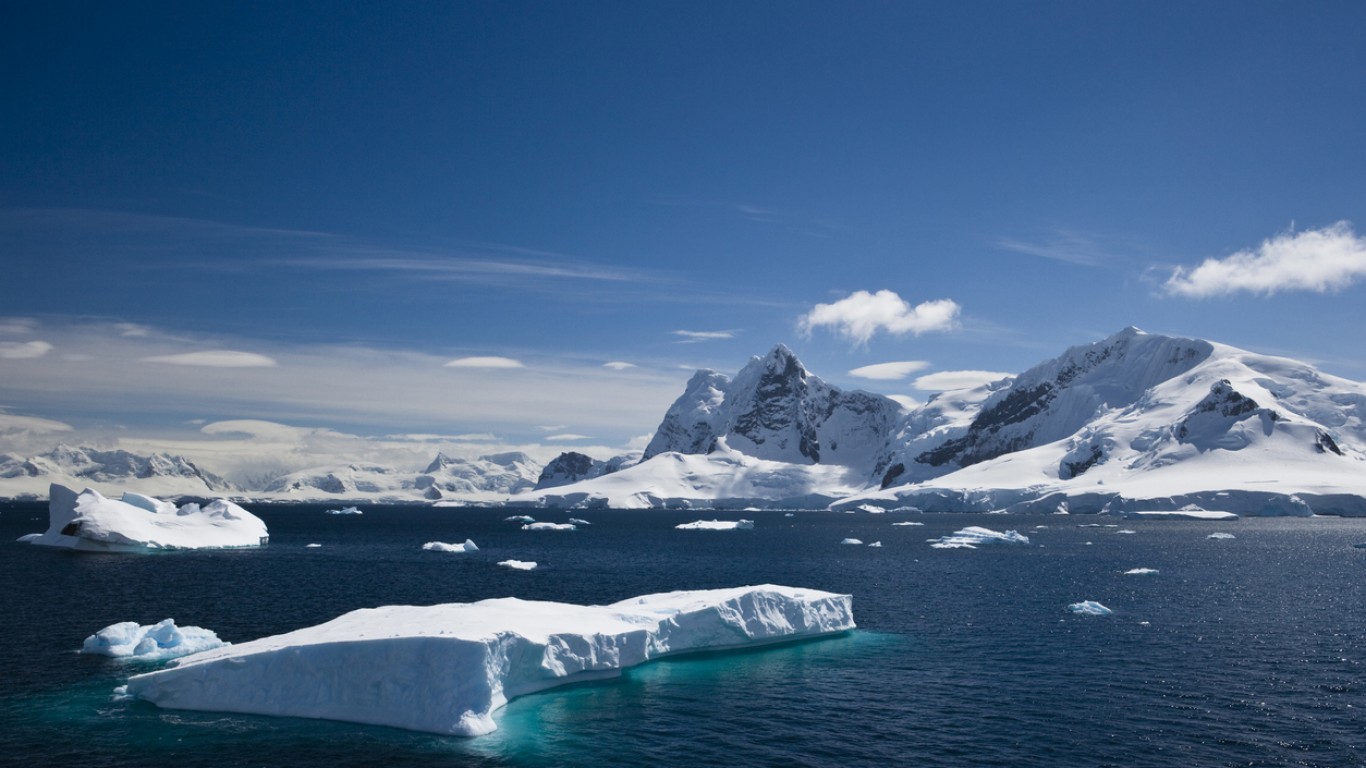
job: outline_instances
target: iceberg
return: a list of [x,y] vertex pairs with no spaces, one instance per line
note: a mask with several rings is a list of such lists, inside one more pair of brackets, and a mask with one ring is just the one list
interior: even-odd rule
[[1143,567],[1139,568],[1136,568],[1125,571],[1123,575],[1147,575],[1156,574],[1159,572],[1157,569]]
[[950,535],[928,540],[933,548],[941,549],[964,548],[975,548],[980,544],[1003,543],[1009,543],[1030,544],[1030,539],[1014,530],[1008,530],[1003,533],[979,526],[971,526],[960,530]]
[[1208,535],[1207,538],[1212,539],[1234,539],[1235,535],[1223,532],[1216,532]]
[[535,561],[523,561],[512,559],[508,560],[500,561],[496,564],[509,569],[528,571],[535,569],[538,565]]
[[574,525],[585,526],[592,525],[589,521],[579,518],[569,518],[567,522]]
[[1071,604],[1067,607],[1073,613],[1084,615],[1103,616],[1113,615],[1113,611],[1099,602],[1091,600],[1086,600],[1081,602]]
[[526,524],[530,524],[536,522],[533,517],[526,515],[515,515],[504,518],[504,522],[517,522]]
[[577,526],[569,523],[561,524],[546,522],[535,522],[520,526],[522,531],[572,531],[577,530]]
[[905,521],[901,522],[897,522],[892,524],[894,526],[922,526],[925,524],[923,522],[915,521]]
[[472,540],[468,539],[464,543],[427,542],[421,548],[426,551],[431,551],[453,553],[460,553],[477,551],[479,549]]
[[674,529],[683,530],[704,530],[711,531],[734,530],[752,530],[755,522],[745,519],[733,521],[702,520],[676,525]]
[[854,628],[851,596],[772,584],[721,589],[650,594],[599,607],[507,598],[429,606],[391,606],[353,611],[319,625],[180,658],[173,667],[130,677],[126,694],[166,708],[315,718],[388,726],[447,735],[478,736],[497,729],[492,714],[513,698],[565,684],[620,676],[622,670],[645,662],[689,652],[744,648],[841,633]]
[[329,509],[325,511],[326,514],[333,515],[360,515],[364,514],[361,510],[354,506],[348,506],[338,509]]
[[881,541],[876,541],[866,545],[869,547],[880,548],[883,546]]
[[113,624],[86,638],[80,652],[84,654],[102,655],[117,658],[133,658],[152,661],[172,659],[229,645],[217,637],[214,631],[192,626],[179,627],[169,618],[153,625],[144,625],[131,621]]
[[99,552],[139,552],[186,549],[258,547],[268,543],[268,528],[262,520],[234,503],[220,499],[204,506],[190,502],[178,508],[173,504],[132,492],[125,492],[120,499],[110,499],[89,488],[78,494],[65,486],[53,483],[49,491],[49,529],[44,533],[27,535],[19,540],[39,545]]
[[860,539],[854,538],[846,538],[839,542],[843,545],[862,545],[863,543]]

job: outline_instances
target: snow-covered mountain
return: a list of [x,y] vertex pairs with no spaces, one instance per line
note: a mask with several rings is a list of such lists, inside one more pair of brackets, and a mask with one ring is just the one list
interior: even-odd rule
[[523,503],[629,506],[806,505],[830,497],[835,508],[916,508],[944,511],[1169,511],[1192,505],[1244,514],[1366,514],[1366,385],[1324,374],[1306,364],[1205,341],[1146,334],[1130,327],[1102,341],[1076,347],[1019,375],[976,388],[940,394],[908,414],[877,395],[841,392],[808,373],[784,346],[750,362],[733,380],[713,371],[699,371],[666,415],[641,464],[613,475],[519,496]]
[[671,406],[644,453],[644,461],[664,453],[705,454],[717,449],[723,441],[733,451],[758,459],[797,464],[821,464],[863,469],[870,467],[901,413],[901,406],[887,397],[860,391],[843,391],[810,374],[786,346],[776,345],[765,357],[754,357],[732,380],[712,370],[698,371],[689,382],[682,396]]
[[180,456],[161,454],[142,456],[124,451],[59,445],[51,451],[31,456],[0,454],[0,495],[10,498],[46,498],[51,483],[75,487],[107,485],[155,496],[200,496],[230,494],[239,491],[233,484]]
[[640,462],[640,453],[622,455],[606,460],[595,459],[585,454],[573,451],[569,451],[559,455],[544,467],[535,484],[535,490],[558,487],[612,473]]
[[483,456],[470,460],[440,454],[421,472],[403,471],[380,465],[364,464],[317,468],[292,473],[278,478],[262,491],[251,495],[258,498],[300,500],[365,499],[376,501],[436,501],[452,498],[471,501],[487,502],[534,488],[542,467],[523,452],[509,452]]

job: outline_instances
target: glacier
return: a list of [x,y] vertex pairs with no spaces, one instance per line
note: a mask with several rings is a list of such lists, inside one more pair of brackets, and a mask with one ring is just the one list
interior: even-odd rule
[[850,595],[768,584],[732,588],[650,594],[598,607],[508,598],[428,606],[390,606],[352,611],[326,623],[180,658],[169,668],[130,677],[125,693],[164,708],[315,718],[387,726],[446,735],[479,736],[497,729],[492,714],[513,698],[569,683],[617,677],[622,670],[646,662],[688,652],[744,648],[841,633],[855,628]]
[[24,536],[19,540],[39,545],[97,552],[146,552],[159,550],[258,547],[268,543],[268,531],[264,521],[234,503],[221,499],[206,505],[188,503],[177,508],[174,504],[132,492],[125,492],[120,499],[110,499],[89,488],[79,493],[67,487],[54,484],[49,488],[49,527],[46,532]]
[[193,626],[178,627],[173,620],[169,618],[152,625],[144,625],[131,621],[117,623],[104,628],[84,640],[80,653],[107,656],[115,658],[132,658],[149,661],[163,661],[221,647],[227,645],[213,631]]

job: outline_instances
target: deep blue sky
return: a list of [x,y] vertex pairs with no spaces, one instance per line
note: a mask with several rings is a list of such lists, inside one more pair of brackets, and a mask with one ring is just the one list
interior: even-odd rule
[[[780,341],[793,347],[812,371],[835,383],[924,399],[912,380],[865,380],[846,372],[872,363],[923,360],[919,374],[968,369],[1011,372],[1130,325],[1307,359],[1336,374],[1366,379],[1366,246],[1350,225],[1327,239],[1342,259],[1325,291],[1289,282],[1314,235],[1344,220],[1366,229],[1366,3],[808,3],[732,3],[5,3],[0,31],[0,241],[5,267],[0,307],[0,407],[73,424],[165,425],[251,417],[363,432],[492,433],[505,440],[534,440],[538,426],[560,426],[614,446],[649,430],[696,365],[732,371]],[[852,340],[833,326],[798,327],[815,305],[886,289],[911,305],[948,298],[960,308],[950,327]],[[1266,260],[1266,277],[1243,291],[1206,281],[1183,295],[1167,285],[1175,270],[1242,252]],[[148,361],[197,351],[259,354],[275,366],[222,368],[223,358]],[[442,369],[442,362],[471,356],[516,359],[518,369]],[[576,405],[597,386],[617,405],[618,419]],[[327,381],[373,375],[351,398],[332,399]],[[525,409],[482,407],[492,393],[525,398]],[[677,330],[725,335],[693,342]],[[448,386],[447,402],[422,394]],[[403,385],[427,375],[421,394]]]

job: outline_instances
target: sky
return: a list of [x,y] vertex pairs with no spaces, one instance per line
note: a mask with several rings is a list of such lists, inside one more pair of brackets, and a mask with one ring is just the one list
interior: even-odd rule
[[34,451],[57,442],[186,454],[230,474],[263,473],[311,462],[385,460],[423,464],[438,450],[468,455],[515,447],[544,460],[570,448],[604,457],[643,444],[695,368],[732,372],[782,342],[825,381],[921,403],[937,391],[1016,371],[1131,326],[1302,359],[1338,376],[1366,380],[1366,6],[1358,2],[939,2],[408,2],[329,2],[5,3],[0,44],[0,453]]

